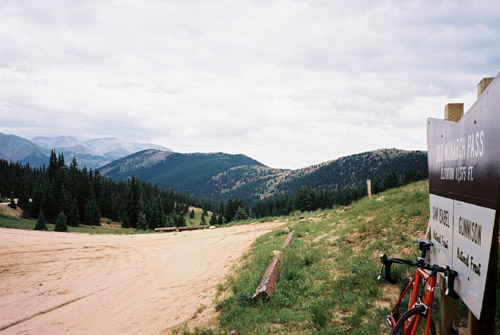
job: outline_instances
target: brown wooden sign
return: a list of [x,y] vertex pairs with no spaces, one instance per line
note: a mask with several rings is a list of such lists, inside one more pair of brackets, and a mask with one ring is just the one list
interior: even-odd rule
[[485,91],[459,122],[455,122],[437,119],[428,119],[427,124],[429,172],[429,187],[430,193],[497,210],[500,187],[500,82],[497,77],[488,87]]
[[456,290],[472,312],[479,319],[482,308],[490,255],[497,212],[499,208],[500,181],[500,81],[497,77],[462,118],[459,122],[435,119],[427,119],[430,207],[429,227],[431,234],[431,239],[434,244],[431,261],[442,266],[449,265],[459,273],[456,284]]

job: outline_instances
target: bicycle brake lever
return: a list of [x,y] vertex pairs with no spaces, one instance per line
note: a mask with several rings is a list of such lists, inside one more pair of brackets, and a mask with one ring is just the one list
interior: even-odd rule
[[380,268],[380,272],[378,278],[376,279],[380,280],[381,279],[384,267],[384,264],[382,263]]

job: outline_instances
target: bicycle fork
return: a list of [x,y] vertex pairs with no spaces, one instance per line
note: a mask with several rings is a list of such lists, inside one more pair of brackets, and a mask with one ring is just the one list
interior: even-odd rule
[[[416,331],[421,320],[421,316],[423,315],[426,316],[426,321],[424,334],[430,334],[431,319],[432,307],[432,303],[434,298],[437,276],[429,274],[428,272],[424,270],[419,268],[415,277],[414,278],[416,282],[418,276],[420,278],[417,280],[423,279],[425,284],[424,293],[421,300],[416,301],[412,307],[423,306],[425,310],[423,314],[419,315],[412,319],[407,321],[404,329],[403,334],[408,335],[414,335]],[[414,296],[415,292],[412,292],[412,301]],[[413,286],[418,288],[418,281],[417,284]]]

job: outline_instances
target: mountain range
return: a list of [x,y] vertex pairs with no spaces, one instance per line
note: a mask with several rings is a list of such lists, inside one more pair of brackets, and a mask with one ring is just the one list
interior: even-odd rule
[[208,198],[216,200],[226,200],[230,197],[238,197],[250,202],[294,191],[307,185],[314,189],[323,189],[335,190],[361,186],[368,179],[383,181],[390,172],[394,171],[401,181],[407,175],[422,178],[427,176],[427,153],[422,151],[407,151],[395,149],[382,149],[348,156],[298,170],[270,168],[255,160],[244,155],[233,155],[222,153],[195,153],[185,154],[152,150],[145,150],[117,160],[100,168],[101,174],[114,180],[126,180],[134,175],[143,181],[148,181],[161,187],[198,197]]
[[46,137],[35,137],[31,141],[14,135],[7,135],[0,133],[0,159],[35,166],[48,165],[50,150],[55,149],[58,154],[63,153],[68,165],[75,156],[80,167],[99,169],[102,175],[117,181],[126,181],[134,175],[141,180],[156,184],[160,187],[188,195],[216,200],[226,200],[230,197],[237,197],[249,202],[295,191],[307,185],[316,190],[322,189],[335,190],[362,186],[367,179],[383,181],[389,172],[394,171],[401,181],[409,173],[413,176],[427,177],[428,172],[427,153],[423,151],[407,151],[395,149],[383,149],[351,155],[297,170],[271,168],[245,155],[234,155],[223,153],[177,153],[167,148],[152,144],[130,143],[120,141],[115,138],[101,138],[82,141],[74,137],[68,136],[52,138]]
[[75,156],[80,167],[86,166],[89,169],[95,169],[110,163],[115,160],[146,149],[154,149],[166,151],[172,150],[158,145],[146,143],[134,143],[124,142],[112,137],[98,138],[83,141],[71,136],[63,136],[54,138],[38,136],[30,140],[17,136],[4,134],[0,133],[0,158],[8,161],[17,162],[24,164],[28,163],[34,167],[39,167],[48,164],[51,149],[55,149],[58,154],[63,153],[68,164]]

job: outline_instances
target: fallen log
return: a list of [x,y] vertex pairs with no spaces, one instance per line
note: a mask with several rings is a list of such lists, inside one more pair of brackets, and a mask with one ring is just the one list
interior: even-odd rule
[[158,231],[164,231],[168,232],[173,231],[178,231],[193,230],[202,229],[208,227],[204,225],[199,225],[197,226],[193,226],[175,227],[167,227],[155,228],[155,232]]
[[282,249],[286,248],[290,243],[292,238],[295,231],[291,231],[287,236],[287,237],[282,247]]
[[263,276],[259,285],[256,290],[254,295],[253,295],[251,300],[266,299],[273,293],[274,289],[274,285],[276,281],[278,274],[278,267],[282,254],[282,253],[278,251],[273,258],[269,264]]

